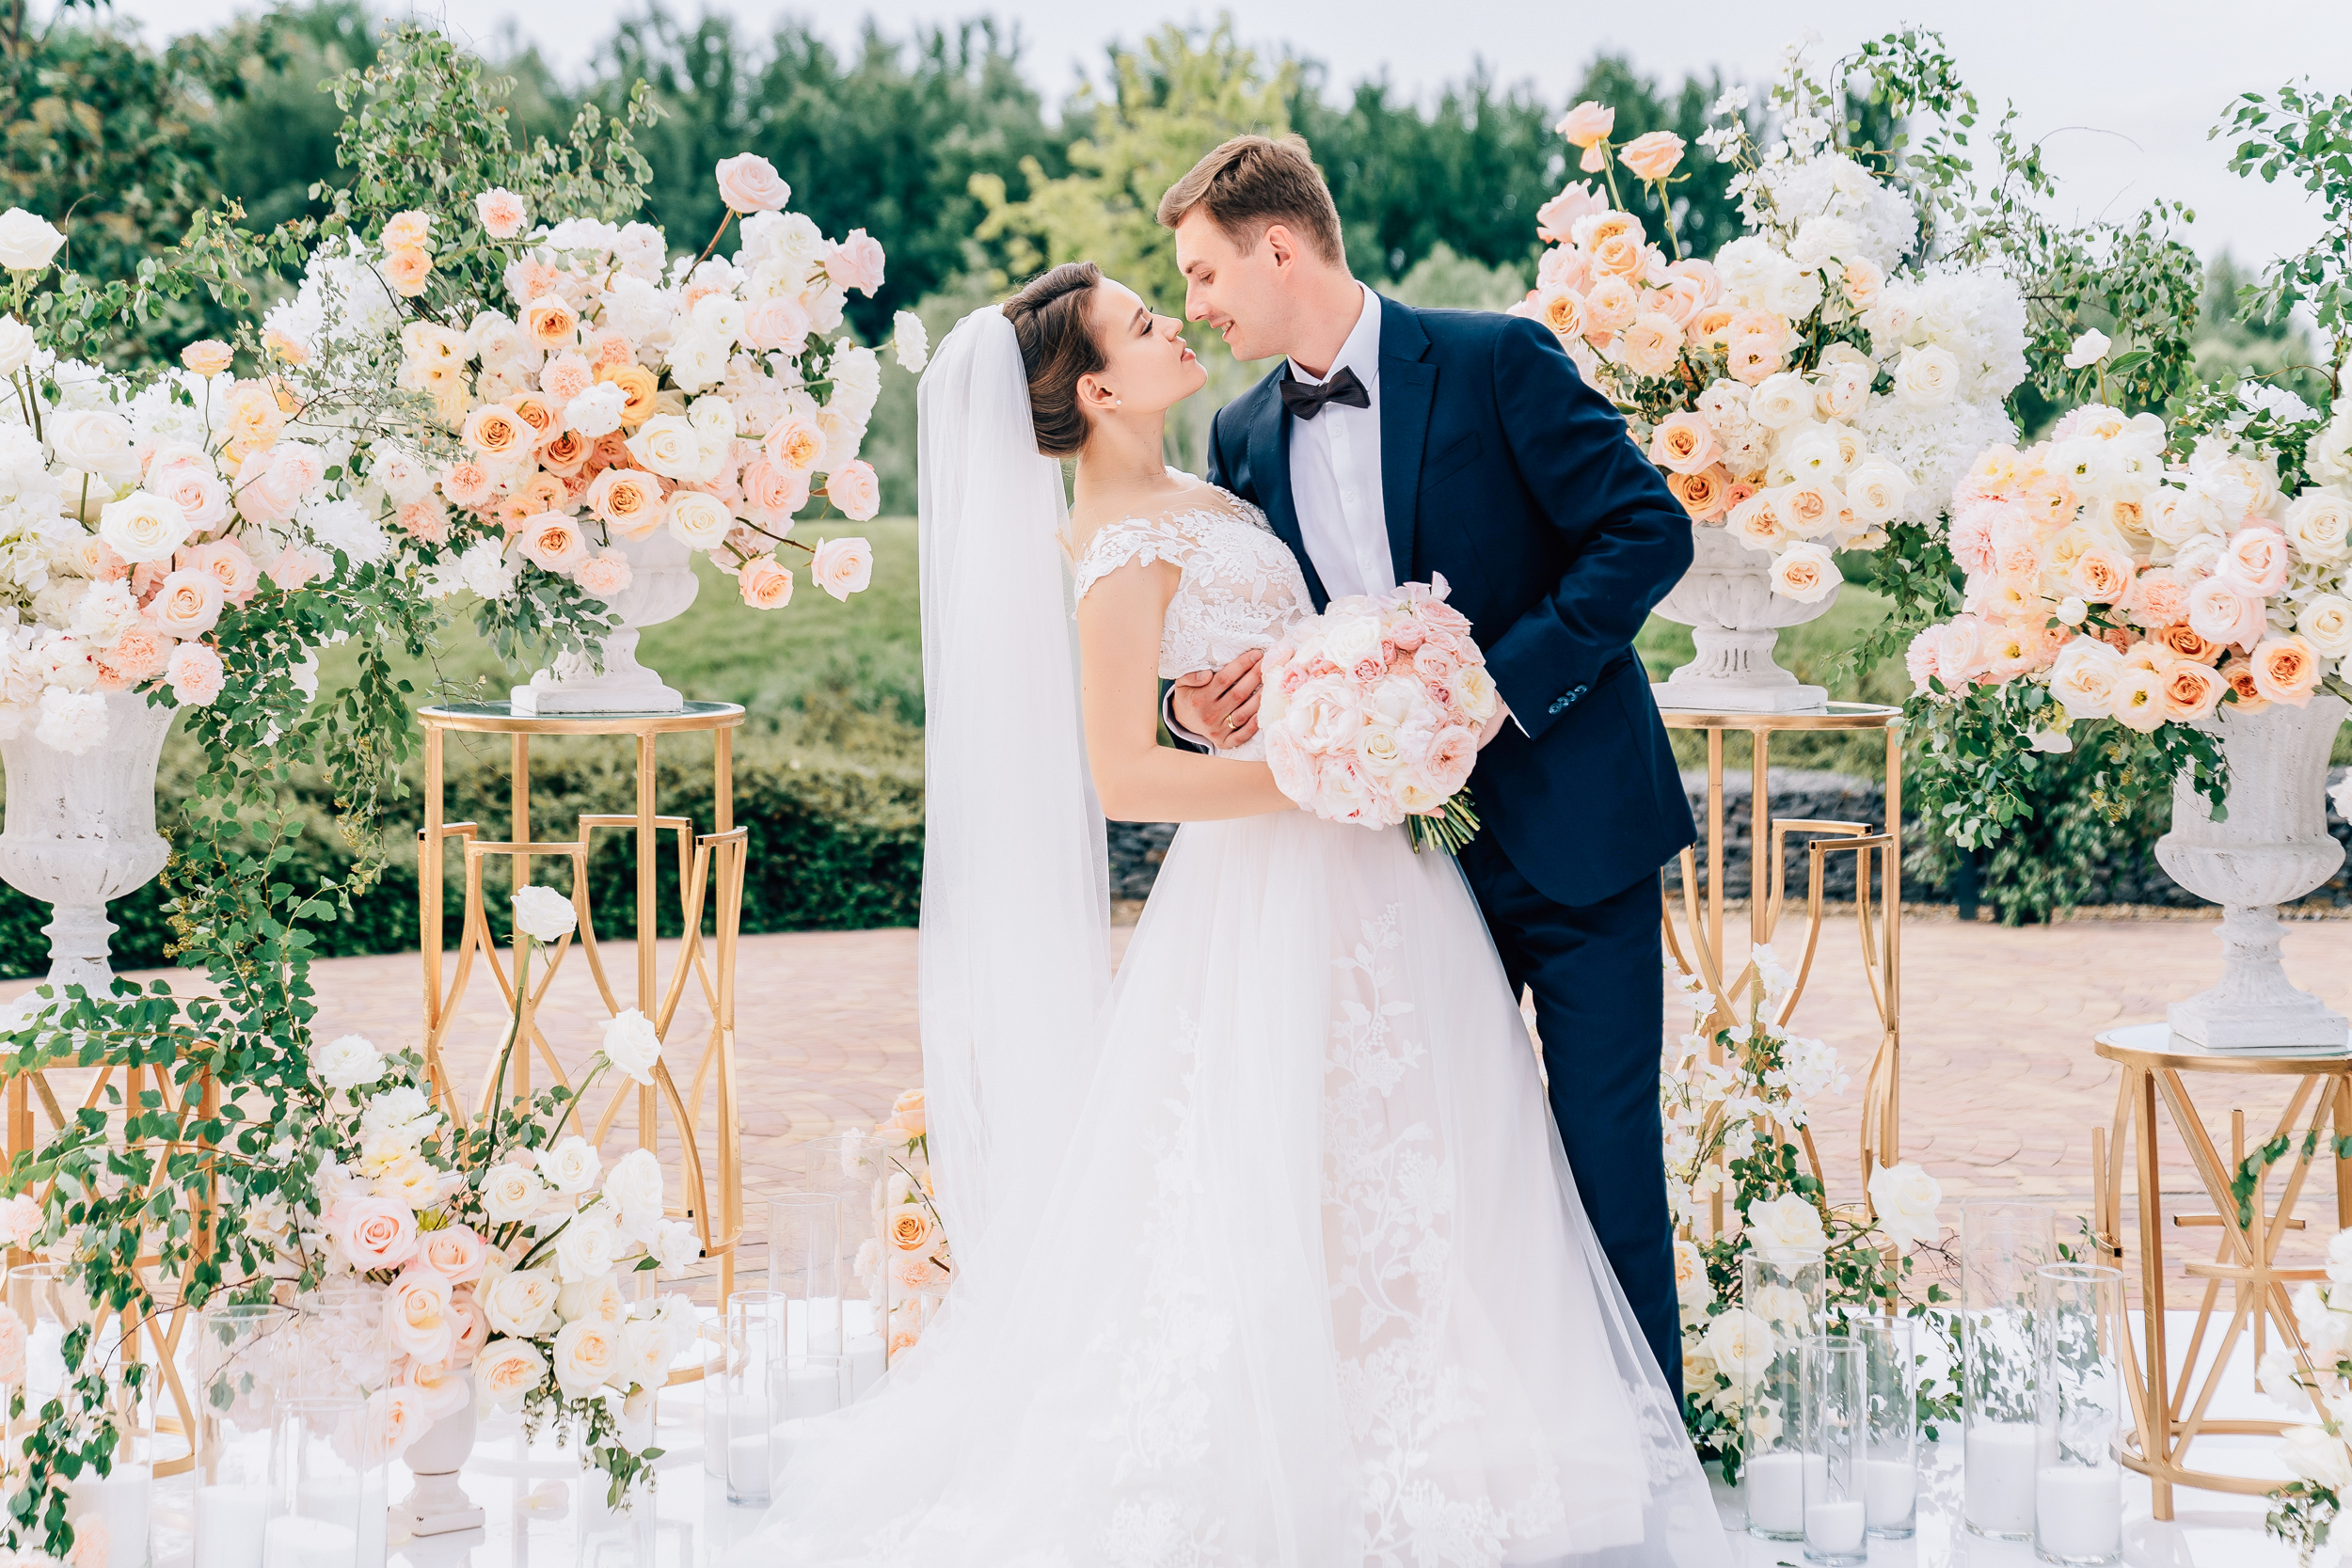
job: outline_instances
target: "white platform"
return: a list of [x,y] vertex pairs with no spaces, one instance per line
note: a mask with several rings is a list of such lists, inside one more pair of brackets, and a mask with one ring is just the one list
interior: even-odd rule
[[[660,1401],[658,1438],[663,1449],[652,1518],[633,1535],[607,1530],[582,1504],[582,1482],[569,1455],[528,1447],[517,1417],[488,1418],[465,1477],[469,1493],[489,1516],[485,1530],[393,1544],[387,1568],[712,1568],[758,1527],[760,1509],[728,1504],[723,1483],[704,1471],[702,1404],[698,1386],[680,1386]],[[2293,1554],[2262,1532],[2265,1499],[2183,1489],[2175,1492],[2176,1521],[2162,1525],[2152,1519],[2147,1483],[2125,1475],[2125,1562],[2135,1568],[2292,1568]],[[2028,1545],[1969,1537],[1959,1525],[1960,1446],[1954,1432],[1950,1441],[1924,1452],[1918,1534],[1909,1542],[1872,1541],[1868,1562],[1885,1568],[2031,1568],[2039,1562]],[[2212,1439],[2199,1447],[2199,1463],[2226,1472],[2284,1480],[2270,1439]],[[1803,1567],[1799,1544],[1753,1540],[1734,1527],[1726,1531],[1736,1568]],[[2240,1352],[2235,1394],[2217,1400],[2215,1415],[2277,1415],[2277,1407],[2252,1391],[2250,1351]],[[163,1536],[156,1568],[184,1568],[190,1560],[188,1541]],[[158,1515],[168,1514],[184,1479],[159,1487]],[[1728,1522],[1740,1519],[1736,1496],[1718,1486],[1718,1503]],[[389,1491],[394,1498],[406,1495],[407,1476],[396,1468]],[[2339,1561],[2333,1547],[2315,1560],[2324,1568]]]

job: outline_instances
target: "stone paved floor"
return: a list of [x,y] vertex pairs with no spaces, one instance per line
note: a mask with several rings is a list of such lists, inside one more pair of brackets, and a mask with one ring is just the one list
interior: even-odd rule
[[[2015,1197],[2058,1205],[2063,1227],[2090,1210],[2092,1127],[2106,1127],[2114,1112],[2118,1070],[2093,1053],[2090,1038],[2104,1027],[2161,1017],[2163,1004],[2208,983],[2220,965],[2216,924],[2201,920],[2080,921],[2017,930],[1925,917],[1903,929],[1902,1150],[1944,1182],[1948,1223],[1964,1197]],[[803,1139],[885,1116],[893,1097],[921,1078],[914,1003],[915,933],[896,930],[753,936],[741,940],[739,1069],[746,1189],[755,1194],[788,1185],[787,1150]],[[357,1029],[382,1043],[419,1043],[421,983],[414,954],[330,960],[318,966],[323,1037]],[[1796,1024],[1838,1045],[1858,1086],[1876,1029],[1850,922],[1829,927]],[[2287,969],[2296,982],[2352,1012],[2352,922],[2312,921],[2289,926]],[[558,974],[541,1020],[561,1058],[577,1064],[593,1049],[603,1012],[577,951]],[[2225,1150],[2233,1104],[2249,1111],[2249,1144],[2265,1135],[2292,1080],[2203,1078],[2190,1087]],[[459,1082],[478,1088],[501,1014],[494,987],[478,971],[451,1041]],[[1828,1108],[1818,1131],[1834,1186],[1852,1187],[1857,1110],[1851,1094]],[[708,1011],[691,994],[672,1030],[672,1068],[689,1093]],[[2164,1146],[2167,1203],[2209,1212],[2192,1169],[2168,1127]],[[2332,1228],[2332,1185],[2316,1178],[2300,1206],[2315,1243]],[[623,1001],[633,1000],[631,944],[612,942],[601,953]],[[627,1104],[607,1143],[614,1150],[634,1144],[634,1109]],[[675,962],[676,943],[660,943],[662,975]]]

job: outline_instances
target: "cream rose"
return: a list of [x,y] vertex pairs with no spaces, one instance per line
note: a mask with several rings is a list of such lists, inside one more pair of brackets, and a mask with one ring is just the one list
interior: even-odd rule
[[2305,490],[2287,507],[2283,520],[2285,531],[2302,556],[2312,561],[2338,562],[2352,554],[2352,498],[2332,487],[2317,487]]
[[790,199],[790,188],[769,161],[748,151],[720,161],[716,166],[716,179],[723,203],[738,214],[781,211]]
[[1810,540],[1795,543],[1774,559],[1771,571],[1772,592],[1802,603],[1816,603],[1827,597],[1841,580],[1829,547]]
[[1942,1196],[1941,1184],[1915,1164],[1907,1163],[1875,1169],[1868,1183],[1868,1195],[1881,1229],[1899,1245],[1918,1245],[1935,1242],[1942,1232],[1936,1211]]
[[1648,453],[1652,463],[1676,474],[1692,475],[1704,471],[1718,460],[1722,451],[1716,433],[1702,414],[1692,410],[1682,410],[1668,416],[1654,429]]
[[871,546],[866,539],[854,537],[819,542],[812,557],[809,569],[815,584],[844,603],[851,594],[864,590],[869,583],[873,559]]
[[1757,385],[1748,403],[1748,414],[1753,420],[1771,429],[1784,429],[1810,418],[1815,401],[1814,389],[1801,373],[1783,372],[1766,377]]
[[566,1285],[591,1280],[609,1274],[616,1264],[621,1249],[617,1231],[610,1214],[600,1207],[579,1212],[564,1226],[554,1243],[553,1250],[558,1275]]
[[455,1286],[471,1283],[483,1277],[488,1255],[486,1243],[469,1225],[458,1224],[421,1233],[421,1261]]
[[497,1333],[532,1338],[545,1332],[555,1313],[559,1286],[550,1271],[542,1267],[493,1275],[485,1278],[478,1296],[490,1328]]
[[167,574],[151,608],[162,630],[177,640],[191,641],[213,629],[223,607],[224,590],[219,578],[202,570],[181,570]]
[[593,1190],[601,1172],[602,1164],[598,1151],[582,1137],[574,1135],[558,1143],[542,1157],[539,1167],[544,1179],[560,1193],[576,1196]]
[[330,1210],[330,1226],[346,1259],[360,1272],[400,1267],[415,1256],[418,1249],[418,1235],[413,1212],[398,1203],[368,1196],[345,1200],[339,1217]]
[[632,1149],[616,1162],[605,1180],[603,1192],[606,1201],[619,1208],[632,1221],[649,1212],[658,1217],[662,1208],[664,1180],[659,1159],[651,1149]]
[[189,523],[184,510],[144,490],[133,490],[129,495],[106,504],[100,513],[99,537],[125,562],[134,564],[168,560],[190,534]]
[[2074,719],[2096,719],[2109,716],[2113,711],[2122,668],[2121,657],[2113,648],[2094,639],[2079,638],[2064,646],[2052,666],[2049,690]]
[[564,1325],[555,1336],[551,1369],[559,1387],[574,1398],[585,1398],[603,1386],[620,1367],[620,1336],[612,1325],[586,1318]]
[[789,603],[794,584],[793,573],[768,556],[761,556],[742,565],[737,575],[739,594],[746,605],[755,609],[778,609]]
[[471,1370],[480,1399],[497,1408],[511,1411],[519,1409],[526,1396],[547,1377],[550,1369],[545,1356],[534,1345],[516,1338],[501,1338],[489,1342],[476,1356]]
[[1684,1239],[1677,1239],[1674,1249],[1677,1294],[1686,1321],[1701,1315],[1712,1300],[1713,1293],[1704,1256],[1695,1243]]
[[2329,1433],[2323,1426],[2305,1425],[2287,1428],[2277,1452],[2283,1463],[2299,1478],[2340,1493],[2352,1489],[2352,1453],[2344,1438]]
[[1917,406],[1932,406],[1950,403],[1957,394],[1961,369],[1956,358],[1947,349],[1933,345],[1905,350],[1894,370],[1895,394],[1899,401]]
[[666,521],[673,535],[692,549],[708,550],[720,546],[734,525],[734,518],[723,502],[707,492],[681,489],[671,495]]
[[502,1225],[530,1219],[540,1208],[546,1192],[542,1180],[533,1171],[513,1164],[502,1163],[491,1167],[484,1176],[479,1192],[485,1215],[495,1224]]
[[2322,594],[2305,602],[2297,614],[2296,629],[2324,658],[2340,659],[2352,655],[2352,602],[2333,594]]
[[2218,644],[2250,647],[2262,638],[2266,624],[2261,598],[2247,595],[2218,575],[2199,580],[2191,587],[2188,596],[2188,625],[2201,636]]
[[1737,1306],[1710,1319],[1704,1340],[1708,1356],[1739,1386],[1753,1382],[1771,1365],[1774,1353],[1774,1338],[1768,1322],[1754,1313]]
[[1779,1264],[1795,1264],[1818,1259],[1826,1248],[1827,1237],[1819,1209],[1802,1195],[1791,1192],[1775,1198],[1751,1204],[1745,1212],[1745,1232],[1751,1249]]
[[2283,586],[2291,564],[2291,549],[2285,535],[2268,527],[2251,527],[2233,534],[2224,546],[2216,577],[2245,595],[2260,598],[2275,593]]
[[452,1286],[448,1278],[431,1268],[410,1268],[402,1272],[385,1291],[383,1313],[387,1339],[395,1351],[423,1362],[445,1361],[453,1351],[454,1328],[450,1316]]

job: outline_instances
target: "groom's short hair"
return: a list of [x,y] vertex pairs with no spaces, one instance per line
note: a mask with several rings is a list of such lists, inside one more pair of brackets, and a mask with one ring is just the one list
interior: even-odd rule
[[1306,141],[1295,134],[1279,138],[1251,135],[1231,138],[1200,160],[1185,176],[1168,190],[1158,207],[1157,221],[1172,230],[1196,208],[1204,209],[1217,227],[1245,255],[1252,252],[1265,229],[1279,222],[1303,238],[1327,263],[1343,264],[1344,255],[1338,212],[1328,188],[1313,163]]

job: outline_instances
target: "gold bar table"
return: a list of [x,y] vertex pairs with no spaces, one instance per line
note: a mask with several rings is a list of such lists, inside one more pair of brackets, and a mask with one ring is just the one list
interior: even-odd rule
[[[1776,1016],[1785,1024],[1802,998],[1814,963],[1824,921],[1822,891],[1828,854],[1855,855],[1856,912],[1863,960],[1882,1030],[1866,1082],[1859,1153],[1866,1215],[1867,1180],[1875,1168],[1899,1162],[1899,958],[1902,709],[1881,705],[1832,702],[1813,712],[1740,714],[1661,710],[1666,727],[1705,733],[1708,785],[1701,843],[1661,872],[1661,915],[1666,950],[1686,973],[1696,974],[1717,1004],[1708,1030],[1744,1027],[1742,996],[1754,975],[1752,960],[1736,974],[1725,974],[1724,816],[1725,736],[1743,733],[1751,739],[1752,800],[1750,899],[1746,924],[1750,948],[1771,943],[1787,907],[1785,851],[1789,833],[1809,833],[1807,918],[1802,958],[1792,967],[1796,983]],[[1884,824],[1771,817],[1768,776],[1771,736],[1781,732],[1874,731],[1885,734]],[[1825,1176],[1808,1127],[1797,1131],[1813,1175]],[[1717,1191],[1709,1218],[1713,1235],[1724,1231],[1724,1199]],[[1667,872],[1679,872],[1682,929],[1677,931],[1677,892]],[[1875,869],[1882,893],[1874,911],[1871,890]],[[1703,892],[1697,856],[1707,857]]]
[[[2284,1235],[2305,1225],[2293,1212],[2314,1165],[2334,1158],[2336,1225],[2352,1227],[2352,1162],[2335,1158],[2336,1140],[2352,1133],[2352,1054],[2306,1055],[2217,1053],[2172,1040],[2167,1024],[2157,1022],[2116,1028],[2094,1037],[2095,1053],[2123,1069],[2113,1129],[2093,1131],[2095,1244],[2105,1262],[2125,1266],[2121,1213],[2126,1151],[2136,1176],[2137,1263],[2143,1319],[2138,1343],[2124,1338],[2124,1374],[2134,1418],[2122,1442],[2121,1463],[2151,1479],[2154,1518],[2172,1519],[2174,1485],[2258,1497],[2277,1481],[2193,1468],[2189,1449],[2201,1435],[2278,1435],[2296,1421],[2209,1416],[2240,1337],[2251,1329],[2258,1360],[2267,1330],[2276,1332],[2308,1372],[2309,1363],[2291,1298],[2296,1283],[2326,1277],[2325,1268],[2281,1266],[2277,1258]],[[2255,1077],[2296,1081],[2271,1136],[2289,1140],[2286,1154],[2259,1167],[2242,1201],[2233,1189],[2247,1158],[2246,1113],[2232,1109],[2232,1147],[2226,1164],[2189,1093],[2188,1074],[2212,1074],[2225,1094]],[[2202,1283],[2195,1323],[2175,1378],[2169,1345],[2165,1240],[2167,1227],[2215,1230],[2215,1256],[2185,1259],[2184,1272]],[[2159,1157],[2159,1107],[2187,1151],[2213,1213],[2167,1213]],[[2207,1352],[2225,1283],[2232,1296],[2225,1326]],[[2284,1178],[2275,1207],[2267,1195],[2272,1175]]]
[[[443,1046],[478,961],[497,981],[506,1007],[522,1013],[508,1074],[516,1100],[531,1098],[534,1056],[559,1085],[571,1083],[562,1060],[532,1021],[550,983],[577,941],[609,1015],[632,1006],[652,1020],[665,1046],[651,1086],[617,1087],[598,1117],[577,1101],[567,1116],[574,1129],[597,1146],[633,1100],[639,1147],[659,1151],[659,1125],[666,1107],[678,1142],[675,1179],[684,1202],[672,1210],[695,1224],[706,1258],[718,1261],[721,1304],[731,1294],[744,1219],[736,1051],[735,986],[748,833],[732,820],[732,743],[746,712],[738,705],[689,702],[681,712],[519,716],[502,702],[427,706],[418,713],[425,749],[424,824],[421,833],[418,887],[426,1065],[434,1094],[460,1123],[488,1106],[489,1079],[471,1101],[461,1095],[448,1069]],[[535,839],[531,808],[530,746],[534,736],[630,737],[635,745],[635,811],[581,815],[568,839]],[[534,858],[568,861],[578,931],[552,945],[526,989],[519,945],[501,964],[485,907],[482,867],[491,855],[509,858],[516,888],[528,884]],[[621,1001],[604,969],[586,872],[596,832],[633,832],[635,852],[635,980],[633,1004]],[[445,748],[451,732],[509,736],[512,833],[507,841],[486,841],[474,822],[445,820]],[[713,745],[713,823],[700,833],[689,818],[659,811],[657,747],[661,736],[708,734]],[[690,979],[699,983],[713,1022],[683,1096],[670,1068],[672,1025]],[[682,939],[667,983],[658,974],[660,836],[675,833]],[[453,961],[448,958],[444,927],[445,855],[453,842],[462,853],[464,905]],[[715,1099],[707,1142],[701,1118],[707,1093]]]

